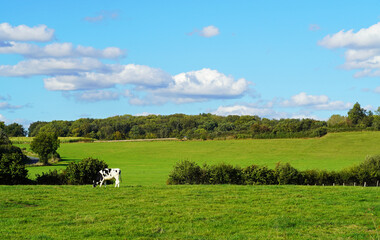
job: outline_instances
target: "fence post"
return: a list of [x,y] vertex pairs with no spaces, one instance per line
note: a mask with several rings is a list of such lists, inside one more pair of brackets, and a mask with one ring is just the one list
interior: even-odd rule
[[364,182],[364,187],[366,187],[366,182]]
[[354,182],[354,186],[356,186],[356,182]]
[[377,188],[379,185],[379,181],[377,181]]

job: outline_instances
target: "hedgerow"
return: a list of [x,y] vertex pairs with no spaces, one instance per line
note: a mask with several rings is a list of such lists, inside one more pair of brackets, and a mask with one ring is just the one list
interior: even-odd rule
[[291,184],[296,185],[356,185],[379,186],[380,176],[380,154],[373,156],[369,156],[360,164],[338,171],[316,170],[318,169],[300,171],[293,167],[288,163],[278,163],[274,169],[270,169],[265,166],[252,165],[245,168],[235,167],[229,164],[222,163],[215,165],[204,165],[201,168],[197,163],[186,160],[177,163],[167,179],[167,184],[171,185],[182,184],[227,184],[250,185],[287,185]]

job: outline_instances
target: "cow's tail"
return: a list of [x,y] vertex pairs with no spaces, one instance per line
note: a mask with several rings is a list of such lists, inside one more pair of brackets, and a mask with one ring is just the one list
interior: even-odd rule
[[121,172],[121,168],[119,171],[119,179],[121,183],[122,181]]

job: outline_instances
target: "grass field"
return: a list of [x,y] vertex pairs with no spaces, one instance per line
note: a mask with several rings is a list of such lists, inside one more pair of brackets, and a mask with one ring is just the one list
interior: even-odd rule
[[[122,180],[121,187],[94,188],[88,186],[0,186],[0,239],[373,239],[380,240],[380,188],[373,187],[321,186],[263,186],[197,185],[166,186],[165,182],[175,163],[181,160],[191,160],[201,164],[206,163],[211,164],[223,162],[244,167],[253,164],[266,165],[272,168],[278,161],[289,162],[298,169],[317,169],[338,170],[363,161],[366,155],[380,154],[380,132],[331,133],[322,138],[308,139],[241,140],[213,141],[105,142],[83,143],[62,143],[59,152],[63,160],[56,165],[47,167],[29,167],[30,175],[56,168],[64,168],[71,161],[78,161],[86,157],[94,157],[104,160],[112,167],[122,168]],[[27,149],[29,144],[16,144]]]
[[118,189],[111,187],[94,189],[90,186],[0,186],[0,239],[219,239],[380,239],[380,188],[348,187],[338,186],[332,187],[310,186],[236,186],[232,185],[202,186],[136,186],[124,185]]
[[[54,166],[48,167],[28,167],[32,179],[38,173],[55,168],[64,168],[71,161],[78,161],[86,157],[98,158],[107,162],[109,166],[121,168],[123,173],[123,179],[126,184],[153,185],[164,185],[169,173],[176,162],[183,160],[190,160],[201,164],[205,163],[212,164],[223,162],[244,167],[254,164],[263,165],[273,168],[277,162],[289,162],[295,167],[302,170],[309,169],[315,169],[337,170],[357,164],[363,161],[367,155],[380,154],[380,132],[349,132],[347,133],[333,133],[321,138],[301,139],[264,139],[212,141],[182,141],[136,142],[66,143],[61,145],[58,151],[64,160]],[[29,147],[26,143],[18,146]]]

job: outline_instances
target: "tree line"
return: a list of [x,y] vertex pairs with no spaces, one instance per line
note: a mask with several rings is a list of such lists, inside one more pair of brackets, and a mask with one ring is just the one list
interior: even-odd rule
[[28,131],[25,131],[22,126],[16,123],[6,125],[0,122],[0,126],[10,137],[19,136],[26,136],[27,132],[29,137],[34,137],[43,132],[52,132],[56,134],[60,137],[82,137],[105,140],[142,139],[162,138],[197,139],[236,138],[287,138],[310,137],[319,137],[324,135],[328,132],[362,130],[380,130],[380,106],[375,113],[366,110],[357,103],[348,111],[347,116],[333,115],[326,121],[322,121],[311,119],[275,119],[261,118],[257,116],[239,116],[235,115],[223,116],[219,116],[211,114],[187,115],[183,114],[163,115],[136,116],[128,115],[116,116],[103,119],[82,118],[74,121],[63,121],[57,120],[49,122],[38,121],[32,123],[29,127]]

